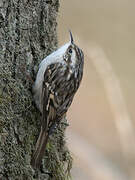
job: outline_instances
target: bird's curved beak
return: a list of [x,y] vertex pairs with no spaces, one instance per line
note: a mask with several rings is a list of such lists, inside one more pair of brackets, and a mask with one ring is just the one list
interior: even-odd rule
[[72,34],[70,30],[69,29],[70,37],[70,41],[72,45],[74,43]]

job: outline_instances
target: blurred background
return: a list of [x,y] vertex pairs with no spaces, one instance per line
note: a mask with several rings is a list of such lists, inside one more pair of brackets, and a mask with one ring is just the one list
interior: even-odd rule
[[59,47],[69,40],[68,28],[71,30],[75,41],[78,46],[83,49],[85,56],[85,64],[83,81],[82,81],[81,86],[75,97],[74,101],[68,113],[68,120],[70,125],[67,129],[67,133],[66,137],[68,146],[72,154],[74,160],[72,172],[72,180],[135,180],[135,108],[135,85],[134,81],[135,73],[135,34],[135,1],[131,0],[87,0],[83,1],[79,0],[67,0],[69,1],[60,0],[60,9],[58,17],[58,31]]

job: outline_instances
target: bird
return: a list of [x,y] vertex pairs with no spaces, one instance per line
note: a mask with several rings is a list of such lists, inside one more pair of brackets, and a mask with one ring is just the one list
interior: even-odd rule
[[33,168],[39,168],[41,164],[42,159],[45,153],[47,143],[49,137],[56,125],[60,123],[63,118],[66,117],[66,114],[80,85],[83,75],[84,60],[84,56],[83,52],[74,42],[73,37],[71,31],[69,31],[70,37],[70,41],[56,50],[41,61],[37,75],[33,87],[33,91],[35,103],[42,115],[41,120],[41,127],[39,136],[36,145],[36,147],[31,160],[31,164]]

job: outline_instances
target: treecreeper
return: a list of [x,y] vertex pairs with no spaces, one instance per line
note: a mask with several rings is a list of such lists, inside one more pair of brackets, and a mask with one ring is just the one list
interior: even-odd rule
[[74,96],[78,89],[83,76],[84,56],[82,51],[74,42],[73,37],[70,31],[70,41],[49,55],[40,63],[38,72],[36,78],[36,80],[33,86],[34,99],[37,107],[40,111],[42,115],[41,124],[41,129],[31,161],[32,168],[39,168],[41,164],[41,161],[43,157],[45,152],[46,146],[49,136],[61,121],[63,117],[65,117],[68,110],[73,100]]

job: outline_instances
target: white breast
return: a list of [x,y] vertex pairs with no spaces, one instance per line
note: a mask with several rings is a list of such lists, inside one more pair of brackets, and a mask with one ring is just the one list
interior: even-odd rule
[[35,84],[34,82],[33,88],[34,98],[38,109],[42,112],[42,100],[41,102],[42,94],[42,85],[44,78],[44,74],[48,65],[55,63],[60,62],[62,63],[63,59],[63,55],[70,44],[71,43],[68,43],[66,44],[57,50],[52,53],[44,59],[41,62],[39,66],[39,69],[37,74]]

